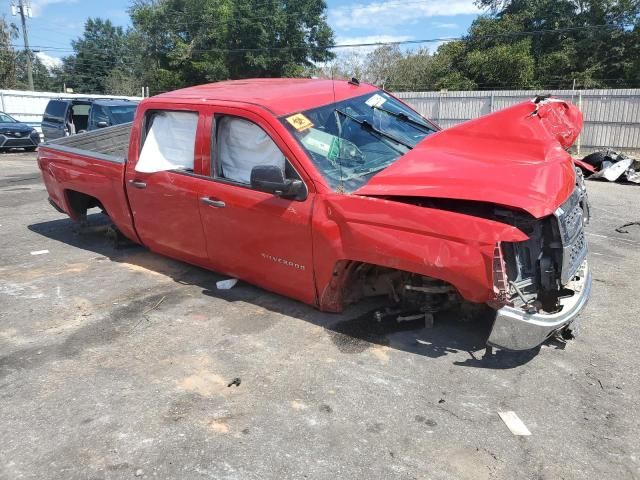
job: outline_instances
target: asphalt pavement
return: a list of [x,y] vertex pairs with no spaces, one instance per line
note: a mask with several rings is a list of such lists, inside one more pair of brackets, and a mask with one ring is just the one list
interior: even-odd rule
[[[640,219],[640,186],[588,182],[594,217],[587,230],[594,281],[593,297],[580,318],[580,336],[566,344],[550,342],[530,352],[483,354],[489,323],[440,318],[430,330],[418,324],[376,323],[366,304],[339,315],[320,313],[310,307],[241,282],[230,290],[216,290],[220,275],[152,254],[140,246],[115,250],[100,232],[81,233],[69,219],[50,208],[33,154],[0,154],[0,478],[5,479],[346,479],[640,479],[638,332],[640,317],[640,226],[630,226],[625,234],[615,228]],[[513,410],[531,432],[531,436],[514,436],[497,414]],[[90,222],[101,224],[100,214],[94,214]]]

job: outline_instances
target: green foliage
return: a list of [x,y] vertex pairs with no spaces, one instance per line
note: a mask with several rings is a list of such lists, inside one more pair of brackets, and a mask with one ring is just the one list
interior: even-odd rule
[[107,93],[107,79],[113,69],[122,72],[131,73],[130,65],[135,64],[136,58],[129,53],[128,44],[128,33],[121,27],[113,25],[110,20],[94,19],[90,18],[86,21],[83,36],[72,42],[75,55],[63,59],[63,82],[74,90],[95,93]]
[[[570,88],[574,79],[579,87],[614,87],[638,84],[638,28],[640,24],[640,2],[636,0],[479,0],[477,4],[490,8],[492,15],[482,16],[473,23],[467,43],[471,51],[500,45],[513,45],[523,37],[486,38],[501,34],[553,29],[580,29],[574,31],[559,33],[551,32],[528,36],[531,42],[528,50],[533,62],[533,77],[527,81],[528,71],[519,81],[534,86]],[[496,81],[507,83],[514,81],[512,72],[506,72]],[[517,57],[518,61],[525,60],[522,56],[525,52],[521,49]]]
[[[334,58],[329,48],[333,43],[333,33],[326,22],[326,3],[321,0],[134,0],[130,9],[133,28],[126,31],[101,18],[88,18],[81,37],[71,43],[75,53],[64,58],[62,67],[48,72],[39,60],[34,59],[34,76],[37,89],[60,89],[63,84],[77,92],[137,95],[142,86],[149,86],[152,94],[192,85],[233,78],[299,76],[316,62],[323,62]],[[4,20],[0,25],[0,81],[4,85],[25,87],[25,57],[17,58],[10,44],[10,32]]]
[[464,61],[464,71],[467,77],[480,87],[486,86],[490,87],[517,88],[525,88],[536,87],[534,76],[535,61],[530,51],[531,47],[531,39],[524,39],[516,43],[496,45],[486,49],[474,49],[468,52]]
[[156,91],[232,78],[298,76],[314,62],[328,61],[333,56],[327,48],[333,43],[333,34],[326,22],[324,14],[326,7],[324,0],[185,0],[136,0],[130,10],[133,24],[140,37],[143,56],[148,67],[144,76],[146,82]]
[[11,45],[12,41],[17,37],[17,29],[14,25],[8,24],[4,17],[0,17],[0,88],[10,89],[16,87],[16,79],[15,75],[16,71],[16,56]]
[[[473,22],[464,40],[443,44],[433,55],[424,50],[403,52],[395,46],[396,52],[390,63],[387,47],[381,47],[366,57],[362,78],[394,90],[440,90],[543,88],[572,88],[574,80],[579,88],[638,86],[640,82],[640,0],[480,0],[479,5],[490,8],[490,13],[479,17]],[[385,75],[381,76],[372,68],[377,58],[385,59]],[[343,63],[338,70],[348,76],[349,67]],[[577,29],[564,32],[539,32],[558,29]],[[358,63],[357,57],[351,64]]]
[[[61,67],[49,71],[34,57],[34,78],[37,89],[59,90],[64,83],[78,92],[138,95],[141,86],[149,86],[152,93],[226,79],[312,75],[333,78],[357,77],[392,90],[440,90],[535,88],[571,88],[574,82],[579,88],[640,86],[640,0],[477,0],[478,5],[489,9],[474,21],[464,39],[443,44],[434,53],[424,49],[407,51],[395,45],[386,45],[369,52],[340,50],[336,58],[332,52],[333,33],[326,23],[326,0],[133,0],[129,12],[134,26],[126,31],[101,18],[88,19],[82,36],[73,42],[74,54],[65,58]],[[0,18],[0,86],[7,88],[26,88],[25,54],[15,52],[11,45],[17,36],[17,29]],[[557,29],[575,29],[562,32]]]

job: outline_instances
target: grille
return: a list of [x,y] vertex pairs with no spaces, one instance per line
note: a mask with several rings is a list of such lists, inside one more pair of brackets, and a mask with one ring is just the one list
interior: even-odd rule
[[576,237],[582,230],[583,218],[583,210],[580,204],[577,204],[563,219],[564,227],[564,231],[566,235],[567,239],[572,239]]
[[576,189],[571,196],[556,213],[562,238],[563,250],[561,278],[561,283],[566,284],[575,274],[580,267],[587,255],[587,244],[584,232],[584,215],[583,204],[587,199],[582,195],[580,190]]
[[7,139],[4,143],[0,143],[0,146],[7,148],[12,147],[32,147],[37,145],[32,139],[27,137],[28,138],[15,139],[11,138]]
[[563,284],[569,281],[577,271],[584,260],[587,252],[587,243],[583,232],[580,232],[573,244],[566,248],[563,253],[563,263],[562,282]]

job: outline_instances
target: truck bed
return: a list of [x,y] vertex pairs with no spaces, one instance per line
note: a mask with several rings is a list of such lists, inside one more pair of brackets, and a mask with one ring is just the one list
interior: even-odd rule
[[109,161],[120,163],[126,162],[128,150],[130,135],[133,123],[129,123],[123,124],[65,137],[47,142],[42,146],[50,149],[90,156]]
[[38,152],[38,162],[49,196],[50,203],[58,210],[67,214],[74,220],[81,220],[88,208],[101,207],[117,228],[126,236],[134,241],[139,242],[134,226],[125,190],[124,180],[132,123],[128,123],[54,140],[40,145]]

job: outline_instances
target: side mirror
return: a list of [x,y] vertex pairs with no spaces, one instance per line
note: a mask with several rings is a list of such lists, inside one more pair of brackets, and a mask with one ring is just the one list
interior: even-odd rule
[[299,180],[286,179],[284,175],[284,171],[275,165],[265,165],[263,166],[256,166],[252,168],[250,179],[252,188],[259,191],[273,194],[280,197],[301,201],[306,199],[307,192],[304,183]]
[[96,123],[96,127],[99,128],[104,128],[110,126],[108,122],[106,121],[100,121]]

